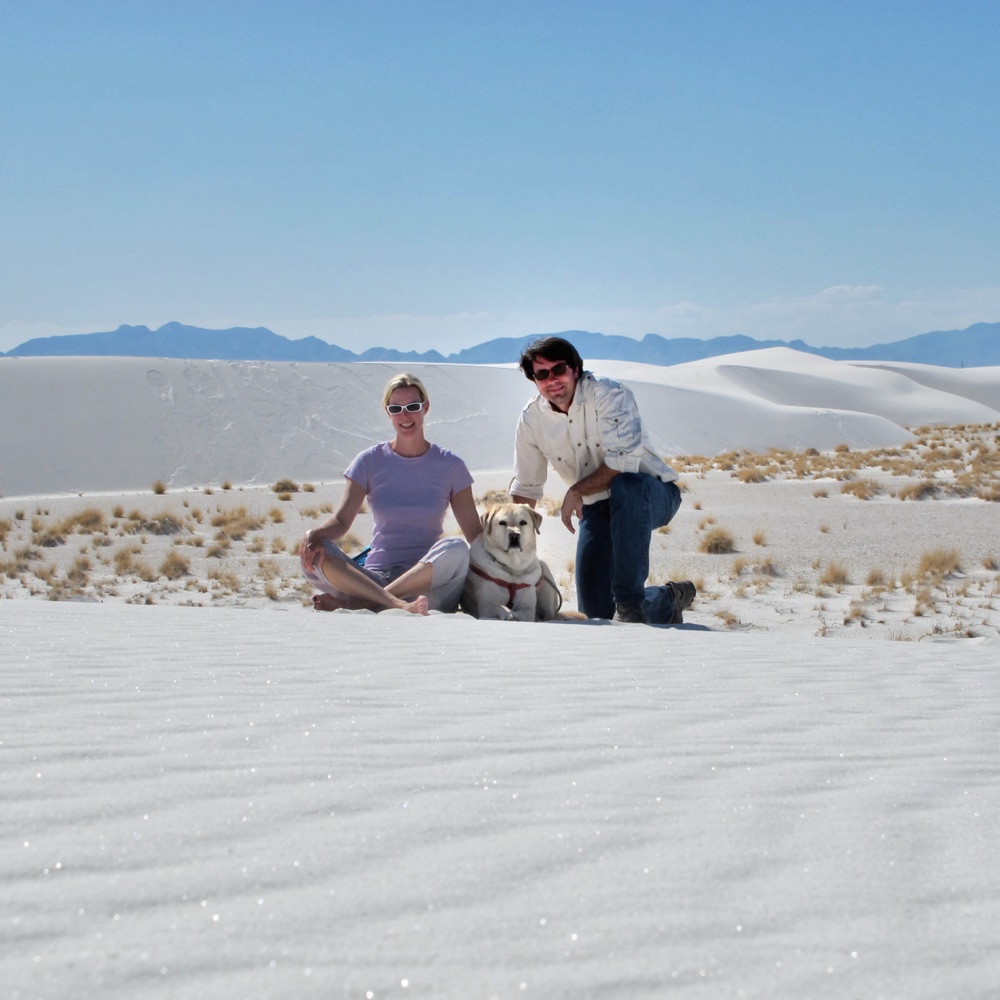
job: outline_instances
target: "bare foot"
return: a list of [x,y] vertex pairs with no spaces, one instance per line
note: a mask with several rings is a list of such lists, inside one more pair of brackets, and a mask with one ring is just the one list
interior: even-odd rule
[[348,601],[339,599],[329,594],[320,592],[312,596],[312,602],[315,610],[320,611],[334,611],[348,607]]
[[426,616],[429,615],[429,607],[427,597],[421,595],[410,601],[402,601],[400,605],[401,609],[409,612]]

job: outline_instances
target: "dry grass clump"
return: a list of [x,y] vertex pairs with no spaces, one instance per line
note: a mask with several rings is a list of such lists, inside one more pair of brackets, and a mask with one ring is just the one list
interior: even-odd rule
[[288,479],[281,479],[271,487],[272,491],[277,494],[292,494],[299,491],[299,485],[294,480]]
[[918,482],[907,484],[901,487],[896,493],[897,498],[903,501],[907,501],[912,500],[917,501],[936,496],[938,492],[938,484],[932,480],[924,479]]
[[765,482],[770,478],[767,470],[759,466],[751,466],[739,469],[733,472],[733,476],[743,483],[761,483]]
[[491,489],[475,499],[476,507],[488,507],[497,504],[508,503],[511,499],[510,495],[506,490],[498,489]]
[[820,584],[824,586],[830,586],[836,588],[841,588],[850,584],[849,574],[846,568],[841,564],[834,562],[827,565],[823,571],[819,579]]
[[851,495],[856,497],[861,500],[868,500],[881,493],[881,488],[876,480],[869,478],[864,478],[845,482],[841,487],[841,493],[844,495]]
[[935,549],[924,553],[919,562],[917,572],[918,576],[924,578],[929,577],[940,580],[940,579],[961,572],[961,561],[959,553],[953,549]]
[[168,513],[163,513],[151,518],[140,517],[131,519],[127,530],[131,534],[146,533],[158,536],[170,536],[178,534],[184,530],[184,524],[173,515]]
[[725,529],[715,525],[709,529],[701,540],[699,547],[700,551],[707,554],[727,554],[735,551],[735,543],[731,534]]
[[161,563],[159,573],[168,580],[175,580],[190,574],[190,563],[188,559],[175,550],[171,550]]
[[216,528],[216,542],[221,543],[241,540],[249,533],[261,529],[263,525],[261,518],[251,514],[243,504],[230,510],[220,510],[211,520],[211,525]]
[[[824,479],[845,482],[856,480],[866,470],[880,470],[888,475],[904,478],[923,477],[924,484],[905,484],[897,496],[901,499],[927,499],[937,496],[967,496],[1000,503],[1000,423],[988,424],[924,427],[916,429],[914,440],[901,447],[852,451],[846,444],[839,445],[831,452],[822,453],[813,447],[797,451],[775,448],[758,454],[741,448],[724,452],[712,458],[699,455],[668,457],[669,464],[679,471],[703,475],[712,470],[728,471],[741,482],[750,484],[776,479]],[[853,486],[844,492],[870,500],[870,486]],[[817,490],[816,497],[828,495]]]
[[117,575],[122,576],[128,576],[136,573],[136,557],[142,551],[139,545],[127,545],[117,550],[114,554],[112,564]]

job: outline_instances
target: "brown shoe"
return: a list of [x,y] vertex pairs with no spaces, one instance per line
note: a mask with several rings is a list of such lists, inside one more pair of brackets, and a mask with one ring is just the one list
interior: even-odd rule
[[683,624],[683,612],[691,606],[696,595],[696,588],[691,580],[678,581],[680,582],[671,581],[664,585],[674,594],[674,605],[672,614],[668,624]]
[[616,622],[632,624],[647,624],[648,620],[645,615],[641,604],[629,602],[620,602],[616,604],[615,616],[613,620]]

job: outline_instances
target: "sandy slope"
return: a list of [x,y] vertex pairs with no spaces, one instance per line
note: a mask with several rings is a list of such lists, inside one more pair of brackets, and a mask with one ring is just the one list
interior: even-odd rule
[[[145,489],[159,479],[174,488],[223,484],[267,484],[285,476],[321,482],[339,474],[361,448],[385,435],[387,426],[380,405],[381,388],[398,367],[384,364],[287,364],[252,362],[190,362],[176,359],[0,358],[0,494],[7,496]],[[908,428],[927,423],[980,423],[1000,420],[1000,369],[935,370],[941,385],[926,385],[926,375],[834,362],[782,348],[666,368],[595,361],[593,369],[627,379],[635,388],[645,418],[665,454],[714,454],[731,448],[810,447],[828,451],[845,442],[857,448],[896,445],[909,439]],[[416,365],[412,370],[426,381],[433,401],[427,424],[436,442],[455,451],[475,470],[509,470],[516,416],[533,391],[517,369],[478,366]]]

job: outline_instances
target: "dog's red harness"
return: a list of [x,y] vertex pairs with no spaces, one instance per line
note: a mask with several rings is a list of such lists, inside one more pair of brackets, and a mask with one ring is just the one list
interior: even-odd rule
[[499,579],[490,575],[476,565],[470,566],[471,571],[488,581],[493,583],[502,588],[507,590],[509,595],[509,602],[512,603],[518,590],[528,588],[533,586],[537,588],[545,579],[543,575],[534,585],[526,582],[515,582]]

